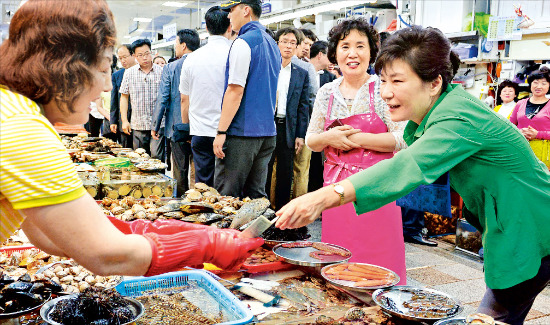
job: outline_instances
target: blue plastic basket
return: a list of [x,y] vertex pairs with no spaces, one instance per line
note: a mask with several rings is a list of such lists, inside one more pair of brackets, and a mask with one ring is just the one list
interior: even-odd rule
[[209,275],[201,271],[181,271],[179,272],[173,272],[151,277],[136,277],[126,278],[118,285],[115,288],[121,295],[133,297],[144,295],[148,292],[153,291],[172,288],[184,291],[186,286],[194,282],[197,285],[204,290],[219,303],[220,303],[233,319],[227,322],[219,323],[224,325],[235,324],[246,324],[251,322],[254,316],[250,310],[234,295],[226,288]]

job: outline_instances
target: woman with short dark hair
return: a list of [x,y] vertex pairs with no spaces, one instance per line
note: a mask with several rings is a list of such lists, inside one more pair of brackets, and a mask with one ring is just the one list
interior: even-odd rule
[[496,107],[493,109],[505,118],[509,119],[516,104],[516,99],[518,95],[519,91],[518,84],[509,80],[505,80],[499,84],[497,92]]
[[70,257],[96,274],[151,275],[177,270],[186,265],[201,265],[206,260],[225,268],[233,268],[246,259],[249,251],[264,243],[261,239],[244,240],[237,237],[240,232],[217,230],[210,227],[166,220],[153,223],[144,220],[128,223],[113,218],[109,220],[83,186],[67,152],[52,124],[58,121],[72,125],[85,123],[88,119],[90,102],[100,98],[101,92],[111,90],[111,63],[115,41],[115,28],[112,14],[104,0],[27,0],[12,17],[9,32],[10,37],[0,47],[0,187],[0,243],[4,241],[21,227],[33,245],[51,254]]
[[502,119],[478,99],[464,91],[460,85],[450,83],[461,61],[450,49],[450,42],[439,30],[432,28],[411,27],[400,30],[386,40],[375,64],[376,71],[381,73],[381,96],[387,103],[394,121],[409,121],[403,134],[409,148],[400,151],[393,158],[385,160],[340,182],[343,191],[339,194],[326,187],[293,200],[278,212],[277,227],[283,229],[303,226],[315,220],[321,211],[337,206],[342,202],[354,202],[357,213],[370,211],[407,194],[420,185],[432,183],[445,173],[449,173],[451,186],[460,194],[464,203],[463,216],[481,232],[484,249],[485,280],[488,288],[478,310],[508,324],[522,324],[536,297],[550,281],[550,172],[536,157],[520,132],[506,120]]
[[550,169],[550,101],[546,96],[550,91],[550,74],[547,68],[534,71],[528,78],[528,82],[531,90],[532,96],[522,100],[517,103],[510,117],[510,121],[517,126],[528,141],[536,156]]
[[[381,99],[379,89],[380,81],[377,75],[371,75],[367,72],[369,65],[373,63],[378,51],[378,33],[369,23],[362,19],[349,19],[331,29],[329,33],[328,58],[333,63],[337,63],[341,70],[343,77],[326,84],[318,91],[306,137],[306,144],[314,151],[324,151],[326,158],[323,175],[325,186],[332,189],[334,184],[385,159],[392,157],[394,152],[406,147],[403,137],[404,123],[392,122],[387,104]],[[322,241],[340,245],[351,250],[353,254],[352,261],[376,264],[393,270],[401,277],[401,284],[406,284],[404,245],[400,208],[393,201],[377,210],[357,216],[351,204],[323,212]]]

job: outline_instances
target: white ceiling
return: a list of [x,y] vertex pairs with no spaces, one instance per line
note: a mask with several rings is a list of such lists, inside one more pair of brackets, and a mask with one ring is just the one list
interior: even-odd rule
[[176,2],[189,3],[187,6],[180,8],[162,6],[167,0],[106,0],[114,16],[117,29],[117,37],[119,44],[128,43],[129,39],[123,37],[128,35],[129,27],[135,17],[153,18],[152,22],[148,23],[139,22],[139,28],[144,30],[144,32],[133,32],[130,36],[134,37],[136,36],[145,37],[151,34],[151,32],[162,32],[163,25],[176,22],[178,30],[184,28],[198,28],[197,17],[193,18],[194,26],[191,25],[191,15],[197,15],[197,8],[206,9],[221,2],[221,0],[171,0]]

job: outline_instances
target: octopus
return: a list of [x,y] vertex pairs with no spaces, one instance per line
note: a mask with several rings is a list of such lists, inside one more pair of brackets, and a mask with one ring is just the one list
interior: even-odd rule
[[282,247],[287,248],[297,248],[312,247],[318,250],[310,253],[310,257],[321,260],[323,259],[323,256],[339,255],[346,258],[351,256],[350,252],[341,248],[336,247],[328,244],[319,242],[300,241],[298,242],[286,243],[282,244]]

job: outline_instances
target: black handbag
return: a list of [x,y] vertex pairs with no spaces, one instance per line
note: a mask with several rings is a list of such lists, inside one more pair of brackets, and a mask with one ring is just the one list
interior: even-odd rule
[[185,142],[191,140],[189,124],[187,123],[180,123],[178,124],[174,124],[173,127],[173,132],[172,141],[177,142]]

